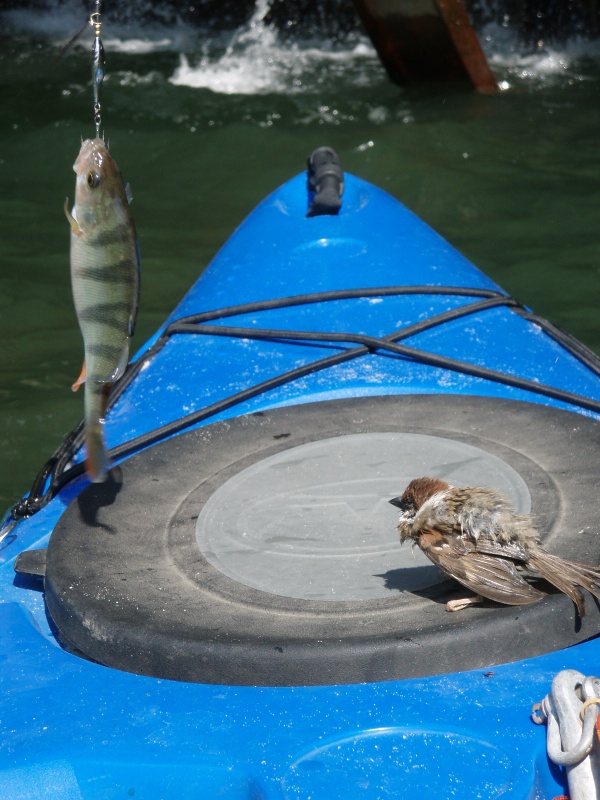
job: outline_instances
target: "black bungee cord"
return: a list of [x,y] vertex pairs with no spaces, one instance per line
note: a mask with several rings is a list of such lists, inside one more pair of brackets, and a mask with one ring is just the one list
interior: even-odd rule
[[[354,344],[358,345],[280,374],[224,398],[204,408],[168,423],[111,449],[109,455],[113,461],[121,459],[195,425],[251,398],[303,377],[365,355],[377,352],[507,385],[600,413],[600,401],[527,379],[399,344],[401,340],[468,315],[500,306],[505,306],[539,327],[593,372],[600,377],[600,358],[574,337],[523,307],[514,299],[498,291],[464,287],[424,286],[402,286],[332,291],[281,298],[233,306],[183,317],[169,324],[150,348],[130,364],[125,374],[114,386],[109,399],[109,408],[124,393],[144,366],[150,362],[174,335],[215,335],[238,338],[305,342],[312,341],[325,345]],[[409,294],[454,295],[481,299],[442,313],[379,338],[357,333],[263,329],[205,324],[211,321],[244,314],[337,300],[403,295]],[[27,497],[17,502],[10,511],[10,518],[17,520],[31,516],[41,509],[65,486],[84,472],[83,463],[72,464],[72,460],[83,444],[83,420],[67,436],[39,472]]]

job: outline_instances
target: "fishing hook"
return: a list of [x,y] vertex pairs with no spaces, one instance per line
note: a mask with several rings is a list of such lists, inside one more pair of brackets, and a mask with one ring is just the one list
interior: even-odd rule
[[94,103],[94,119],[96,130],[96,138],[100,138],[101,112],[100,93],[105,71],[105,61],[104,50],[101,39],[101,0],[95,0],[95,10],[90,16],[89,23],[94,29],[94,39],[92,47],[92,80]]

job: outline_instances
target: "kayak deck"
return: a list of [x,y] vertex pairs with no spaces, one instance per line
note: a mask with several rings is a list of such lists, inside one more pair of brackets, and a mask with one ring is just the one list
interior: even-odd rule
[[[316,686],[244,686],[175,681],[108,668],[68,652],[47,612],[40,579],[13,574],[13,562],[22,551],[47,547],[51,532],[87,484],[83,477],[75,477],[33,516],[20,522],[0,545],[0,624],[4,630],[1,713],[4,762],[0,785],[6,796],[62,798],[137,796],[153,798],[187,795],[211,798],[409,797],[420,791],[439,797],[553,797],[561,785],[546,763],[544,732],[530,722],[531,705],[547,692],[554,673],[568,666],[586,673],[597,660],[599,645],[594,641],[509,664],[427,677]],[[114,458],[145,450],[153,460],[152,441],[234,419],[302,405],[384,397],[410,400],[414,396],[521,403],[523,407],[575,412],[574,421],[594,427],[600,405],[600,383],[595,357],[524,310],[396,200],[357,178],[348,175],[340,214],[307,218],[305,176],[297,176],[265,200],[238,229],[156,335],[134,360],[133,380],[114,401],[105,429]],[[595,634],[595,608],[590,606],[579,641]],[[198,329],[207,324],[230,330],[178,331],[177,325]],[[573,615],[567,600],[558,611],[572,625]],[[412,352],[384,349],[389,344],[411,347]],[[483,370],[509,375],[504,383]],[[441,359],[472,366],[467,371]],[[168,425],[163,438],[152,432]],[[205,313],[234,307],[233,313]],[[510,386],[510,376],[525,382]]]

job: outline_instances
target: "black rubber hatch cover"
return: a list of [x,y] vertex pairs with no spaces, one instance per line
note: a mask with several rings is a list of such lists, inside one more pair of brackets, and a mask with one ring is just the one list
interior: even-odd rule
[[494,485],[508,495],[520,511],[533,511],[548,550],[595,564],[600,558],[600,502],[596,467],[600,454],[600,424],[591,418],[535,404],[481,397],[411,395],[355,398],[279,408],[195,429],[144,451],[120,465],[120,477],[86,488],[68,507],[52,535],[48,549],[45,584],[47,607],[65,642],[86,657],[117,669],[176,680],[247,685],[303,685],[387,680],[484,667],[562,648],[596,635],[600,627],[600,614],[590,596],[586,598],[588,614],[579,626],[571,600],[555,592],[533,606],[505,607],[491,603],[452,614],[445,611],[445,601],[466,591],[442,576],[420,553],[398,543],[395,529],[398,512],[386,501],[400,493],[411,478],[430,473],[457,485]]

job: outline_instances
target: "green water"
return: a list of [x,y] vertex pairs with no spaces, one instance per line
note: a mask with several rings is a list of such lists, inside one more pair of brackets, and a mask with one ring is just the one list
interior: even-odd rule
[[[143,264],[142,302],[134,347],[138,348],[166,316],[235,227],[263,196],[303,168],[307,154],[321,143],[336,147],[345,168],[379,185],[403,201],[501,285],[538,312],[565,327],[600,354],[600,248],[598,230],[600,211],[600,50],[591,43],[574,43],[558,52],[523,53],[511,39],[494,33],[484,42],[494,70],[506,88],[496,96],[482,97],[460,87],[399,88],[389,83],[367,41],[280,43],[272,31],[257,26],[236,44],[231,31],[210,42],[187,31],[125,31],[111,39],[105,25],[108,72],[103,99],[103,126],[112,151],[132,189]],[[82,346],[71,300],[68,263],[69,231],[62,207],[66,196],[73,197],[74,175],[71,168],[82,137],[92,136],[88,41],[58,59],[59,46],[72,30],[70,18],[41,35],[28,19],[4,19],[0,43],[0,460],[0,506],[5,507],[27,490],[37,469],[82,414],[83,396],[69,390],[81,367]]]

